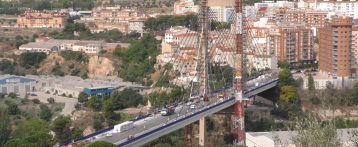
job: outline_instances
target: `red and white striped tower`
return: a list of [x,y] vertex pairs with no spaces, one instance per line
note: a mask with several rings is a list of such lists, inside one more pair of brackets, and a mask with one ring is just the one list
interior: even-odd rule
[[234,106],[234,112],[232,118],[232,131],[234,139],[233,144],[236,146],[241,145],[245,145],[245,136],[244,115],[244,109],[243,90],[244,86],[243,85],[244,67],[243,69],[244,62],[243,64],[244,59],[243,42],[243,9],[243,0],[235,0],[236,23],[235,25],[236,31],[236,62],[234,88],[235,86],[235,96],[237,100],[236,104]]

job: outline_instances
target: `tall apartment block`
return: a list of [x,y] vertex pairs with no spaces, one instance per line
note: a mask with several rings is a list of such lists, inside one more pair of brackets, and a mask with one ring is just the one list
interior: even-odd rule
[[351,62],[353,58],[352,43],[352,29],[353,21],[352,17],[340,16],[335,16],[328,22],[324,28],[319,29],[318,33],[319,41],[319,68],[321,72],[324,72],[335,77],[352,77],[352,67]]
[[314,60],[313,51],[313,35],[312,30],[303,26],[298,26],[294,25],[289,25],[281,26],[270,32],[268,36],[268,49],[274,52],[275,56],[277,56],[278,60],[281,61],[287,60],[289,63],[310,62]]

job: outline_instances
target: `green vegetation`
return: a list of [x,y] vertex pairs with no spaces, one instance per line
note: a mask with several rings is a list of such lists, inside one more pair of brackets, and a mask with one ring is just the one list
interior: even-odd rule
[[101,109],[102,105],[102,101],[98,98],[96,96],[92,96],[86,103],[87,107],[88,107],[96,111],[102,110]]
[[29,40],[23,38],[23,37],[19,35],[15,37],[16,44],[16,48],[19,48],[20,46],[29,42]]
[[45,0],[16,0],[18,1],[13,1],[9,2],[5,1],[0,1],[0,14],[9,14],[13,15],[22,13],[25,9],[23,8],[30,8],[36,10],[42,10],[61,9],[73,8],[75,9],[90,10],[94,7],[95,3],[91,0],[73,0],[75,1],[69,0],[55,0],[51,1]]
[[[119,42],[117,41],[125,42],[129,42],[134,39],[139,39],[137,38],[141,36],[140,35],[139,33],[132,32],[127,35],[125,35],[121,32],[116,29],[97,33],[91,33],[90,29],[87,27],[82,23],[68,23],[64,28],[63,32],[54,31],[49,33],[49,37],[50,36],[56,39],[70,39],[89,40],[104,40],[107,42]],[[79,33],[79,36],[75,36],[74,33],[75,32]]]
[[12,136],[12,139],[8,141],[5,145],[5,147],[28,146],[53,146],[52,137],[49,133],[50,131],[49,125],[48,123],[42,120],[35,118],[32,119],[20,122],[15,129]]
[[313,77],[311,76],[313,75],[309,75],[308,80],[308,88],[310,91],[315,90],[315,86]]
[[[295,123],[291,129],[295,130],[298,134],[290,136],[292,137],[293,144],[296,146],[301,146],[310,147],[321,146],[330,147],[341,146],[339,136],[338,138],[336,128],[334,124],[335,123],[328,122],[324,123],[315,117],[313,114],[309,113],[308,115],[300,118],[295,118]],[[287,146],[284,144],[282,144],[276,136],[277,140],[276,139],[275,143],[280,144],[284,146]]]
[[8,113],[6,109],[0,108],[0,146],[4,146],[4,145],[8,140],[10,137],[11,130],[10,125],[10,119]]
[[231,25],[230,23],[224,22],[220,22],[213,20],[211,21],[210,22],[210,26],[211,30],[219,30],[230,29]]
[[153,67],[156,61],[156,58],[159,53],[159,51],[157,48],[158,42],[154,37],[154,36],[150,34],[146,34],[141,40],[131,42],[131,46],[121,55],[122,63],[121,69],[120,69],[119,73],[120,77],[127,81],[141,83],[145,82],[144,81],[143,79],[154,71]]
[[232,67],[228,66],[221,66],[214,64],[208,69],[210,69],[209,74],[213,76],[212,77],[210,81],[210,85],[212,90],[215,91],[225,86],[232,85],[233,79],[233,74],[234,70]]
[[148,99],[151,103],[153,108],[160,108],[164,106],[170,104],[174,104],[172,103],[181,101],[184,96],[184,90],[182,87],[174,86],[173,86],[171,92],[167,93],[168,92],[153,92],[148,95],[147,95],[146,99]]
[[89,58],[88,55],[82,52],[76,51],[67,50],[65,51],[61,51],[60,54],[65,60],[69,61],[73,60],[71,61],[76,61],[80,63],[87,63],[89,59],[87,58]]
[[143,103],[143,97],[139,93],[132,89],[126,89],[120,92],[115,92],[111,94],[110,98],[106,99],[103,103],[104,103],[103,107],[103,111],[106,112],[115,110],[120,109],[122,109],[130,107],[137,107],[138,105]]
[[54,131],[56,135],[55,136],[56,141],[62,144],[70,140],[71,138],[71,132],[70,125],[71,121],[70,117],[60,116],[59,117],[55,119],[51,127],[53,131]]
[[46,100],[51,104],[54,104],[55,103],[55,99],[51,97]]
[[41,104],[40,107],[41,110],[40,111],[39,117],[44,120],[49,121],[51,120],[53,113],[48,107],[49,106],[47,106],[43,104]]
[[88,146],[89,147],[115,147],[117,146],[113,144],[108,142],[102,141],[97,141],[93,143]]
[[60,65],[56,62],[55,66],[52,68],[51,73],[56,76],[64,76],[65,74],[62,70]]
[[2,73],[3,74],[14,74],[16,73],[15,66],[16,66],[15,63],[12,62],[12,61],[5,59],[3,60],[1,60],[0,63],[0,70]]
[[88,95],[82,92],[81,92],[78,97],[78,102],[83,103],[87,102],[88,100]]
[[197,30],[198,26],[198,19],[197,15],[184,15],[182,16],[160,16],[157,18],[151,18],[146,21],[144,25],[146,30],[149,32],[155,32],[162,31],[166,30],[172,26],[185,26],[191,29],[192,30]]
[[280,69],[281,67],[279,74],[279,97],[278,101],[274,100],[275,103],[277,103],[276,107],[274,109],[273,114],[275,114],[281,117],[288,119],[298,115],[301,111],[300,110],[300,103],[299,96],[297,92],[299,82],[294,80],[292,77],[290,70],[290,66],[288,62],[284,61],[279,63]]
[[38,68],[40,63],[45,59],[47,58],[47,55],[45,53],[41,52],[25,52],[27,53],[22,53],[20,56],[20,64],[21,66],[26,68],[30,68],[34,66],[34,67]]
[[40,100],[38,99],[34,99],[31,101],[35,104],[40,104]]

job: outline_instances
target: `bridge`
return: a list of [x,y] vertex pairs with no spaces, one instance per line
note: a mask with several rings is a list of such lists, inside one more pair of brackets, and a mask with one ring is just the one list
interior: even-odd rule
[[[205,117],[220,111],[227,108],[232,106],[239,100],[232,95],[228,96],[223,100],[216,98],[217,93],[212,96],[212,98],[207,102],[203,101],[194,105],[196,105],[195,109],[191,109],[184,103],[178,105],[175,109],[175,115],[163,116],[158,113],[140,120],[134,121],[134,128],[124,132],[118,133],[113,131],[113,127],[104,130],[99,133],[84,137],[79,140],[85,142],[102,141],[106,141],[115,144],[120,147],[125,146],[138,146],[142,145],[162,136],[179,129],[184,127],[187,125],[197,121],[201,118]],[[268,75],[264,78],[257,78],[249,81],[246,83],[256,83],[254,84],[247,84],[252,86],[246,87],[245,98],[249,98],[260,93],[277,86],[278,82],[277,77]],[[230,88],[223,91],[231,92],[233,88]],[[129,136],[133,136],[133,138],[128,138]],[[108,134],[112,134],[109,137]]]
[[[199,145],[205,146],[205,117],[230,107],[234,110],[231,118],[233,139],[233,145],[245,145],[244,106],[249,99],[260,93],[277,86],[278,82],[277,71],[271,69],[264,74],[250,80],[248,77],[254,77],[252,64],[268,65],[266,60],[262,60],[259,56],[267,56],[268,52],[255,45],[255,39],[247,28],[250,28],[243,17],[243,0],[237,0],[232,4],[235,11],[231,17],[234,20],[227,22],[223,22],[214,17],[213,11],[210,11],[207,0],[201,0],[201,4],[198,16],[199,26],[194,25],[187,25],[188,29],[180,36],[185,39],[178,39],[176,43],[180,44],[177,50],[172,52],[173,56],[171,61],[166,63],[172,63],[178,73],[195,73],[195,80],[190,81],[190,95],[202,96],[203,100],[189,101],[189,98],[171,106],[171,115],[164,116],[156,112],[142,119],[133,121],[130,128],[119,132],[115,127],[110,127],[79,139],[84,142],[105,141],[113,143],[120,147],[125,146],[140,146],[162,136],[181,128],[185,128],[185,132],[192,132],[190,125],[194,122],[199,121]],[[257,54],[258,59],[250,59],[255,61],[251,64],[251,68],[248,68],[248,59],[246,54],[251,53]],[[189,63],[184,60],[177,61],[177,59],[190,59],[184,57],[192,57],[196,62],[194,72]],[[233,69],[231,74],[234,76],[225,75],[222,69],[223,66],[228,66]],[[233,85],[230,87],[225,87],[215,91],[214,84]],[[187,49],[194,48],[192,52]],[[167,74],[167,69],[162,73]],[[222,79],[217,78],[222,74]],[[216,69],[222,70],[219,72],[214,70]],[[234,77],[230,80],[226,80],[230,77]],[[195,37],[192,35],[199,34]]]

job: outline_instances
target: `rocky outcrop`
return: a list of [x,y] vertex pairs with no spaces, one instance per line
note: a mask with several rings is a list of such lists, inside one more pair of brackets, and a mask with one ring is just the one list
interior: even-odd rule
[[88,65],[88,75],[89,77],[102,76],[115,76],[117,75],[117,71],[115,67],[114,66],[113,62],[109,59],[105,57],[91,56],[93,57],[90,57]]

